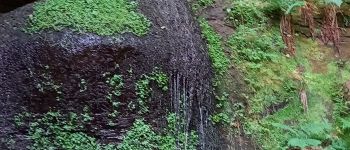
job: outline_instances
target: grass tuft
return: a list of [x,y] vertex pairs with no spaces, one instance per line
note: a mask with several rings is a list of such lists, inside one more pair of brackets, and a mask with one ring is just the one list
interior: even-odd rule
[[133,1],[123,0],[97,0],[99,1],[91,0],[45,0],[47,1],[37,2],[34,7],[34,13],[30,16],[29,23],[29,27],[26,29],[30,32],[36,32],[47,29],[60,30],[67,27],[79,32],[88,32],[95,33],[99,35],[110,35],[121,34],[126,32],[130,32],[140,36],[145,35],[149,30],[151,23],[145,16],[137,12],[137,3]]

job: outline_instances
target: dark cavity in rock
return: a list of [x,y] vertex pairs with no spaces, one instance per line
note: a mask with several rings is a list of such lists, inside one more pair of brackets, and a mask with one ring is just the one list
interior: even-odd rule
[[34,2],[36,0],[1,0],[0,3],[0,13],[4,13],[15,10],[16,9],[30,3]]

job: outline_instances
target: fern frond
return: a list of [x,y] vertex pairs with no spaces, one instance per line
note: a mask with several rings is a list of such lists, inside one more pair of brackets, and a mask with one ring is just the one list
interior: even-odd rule
[[285,12],[286,15],[288,15],[292,13],[293,9],[295,9],[295,8],[304,6],[307,4],[303,1],[298,1],[289,6],[287,10]]
[[350,118],[340,118],[341,126],[341,128],[344,130],[346,130],[350,129]]
[[298,147],[302,149],[304,149],[306,147],[313,146],[317,146],[321,144],[322,142],[318,140],[314,139],[303,139],[297,138],[293,138],[288,141],[288,146],[293,147]]

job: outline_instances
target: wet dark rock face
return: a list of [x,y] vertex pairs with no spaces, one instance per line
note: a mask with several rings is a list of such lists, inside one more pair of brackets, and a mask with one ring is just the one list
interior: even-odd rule
[[[46,31],[39,34],[27,34],[23,32],[28,17],[32,12],[32,3],[10,12],[0,15],[0,112],[0,139],[11,137],[17,141],[16,149],[23,149],[29,144],[23,132],[14,127],[14,116],[20,112],[27,111],[38,113],[43,113],[53,110],[80,112],[86,106],[90,107],[95,118],[90,125],[86,127],[88,132],[104,142],[119,142],[122,136],[130,127],[136,118],[144,117],[149,123],[156,127],[163,127],[167,110],[183,114],[187,130],[197,130],[200,137],[199,149],[219,149],[217,130],[208,119],[213,110],[214,102],[211,92],[211,85],[212,71],[207,51],[201,38],[198,26],[191,14],[186,0],[149,0],[140,2],[140,11],[152,21],[152,28],[149,34],[141,38],[130,34],[112,37],[103,37],[92,34],[78,33],[66,29],[59,32]],[[135,88],[135,83],[144,74],[151,73],[155,67],[159,68],[170,77],[169,90],[166,94],[152,85],[153,90],[149,105],[149,113],[140,116],[135,110],[128,110],[128,103],[136,99]],[[106,95],[111,90],[106,83],[107,76],[102,75],[108,72],[123,75],[125,85],[119,98],[120,102],[118,120],[115,127],[106,126],[106,117],[111,108],[111,104],[106,101]],[[82,91],[81,82],[84,78],[86,88]],[[6,144],[1,140],[0,148]]]

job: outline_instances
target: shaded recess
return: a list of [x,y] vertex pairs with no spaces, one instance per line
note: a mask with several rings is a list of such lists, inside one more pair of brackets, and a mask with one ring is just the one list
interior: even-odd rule
[[0,13],[4,13],[12,11],[27,4],[32,3],[37,0],[1,0],[0,3]]

